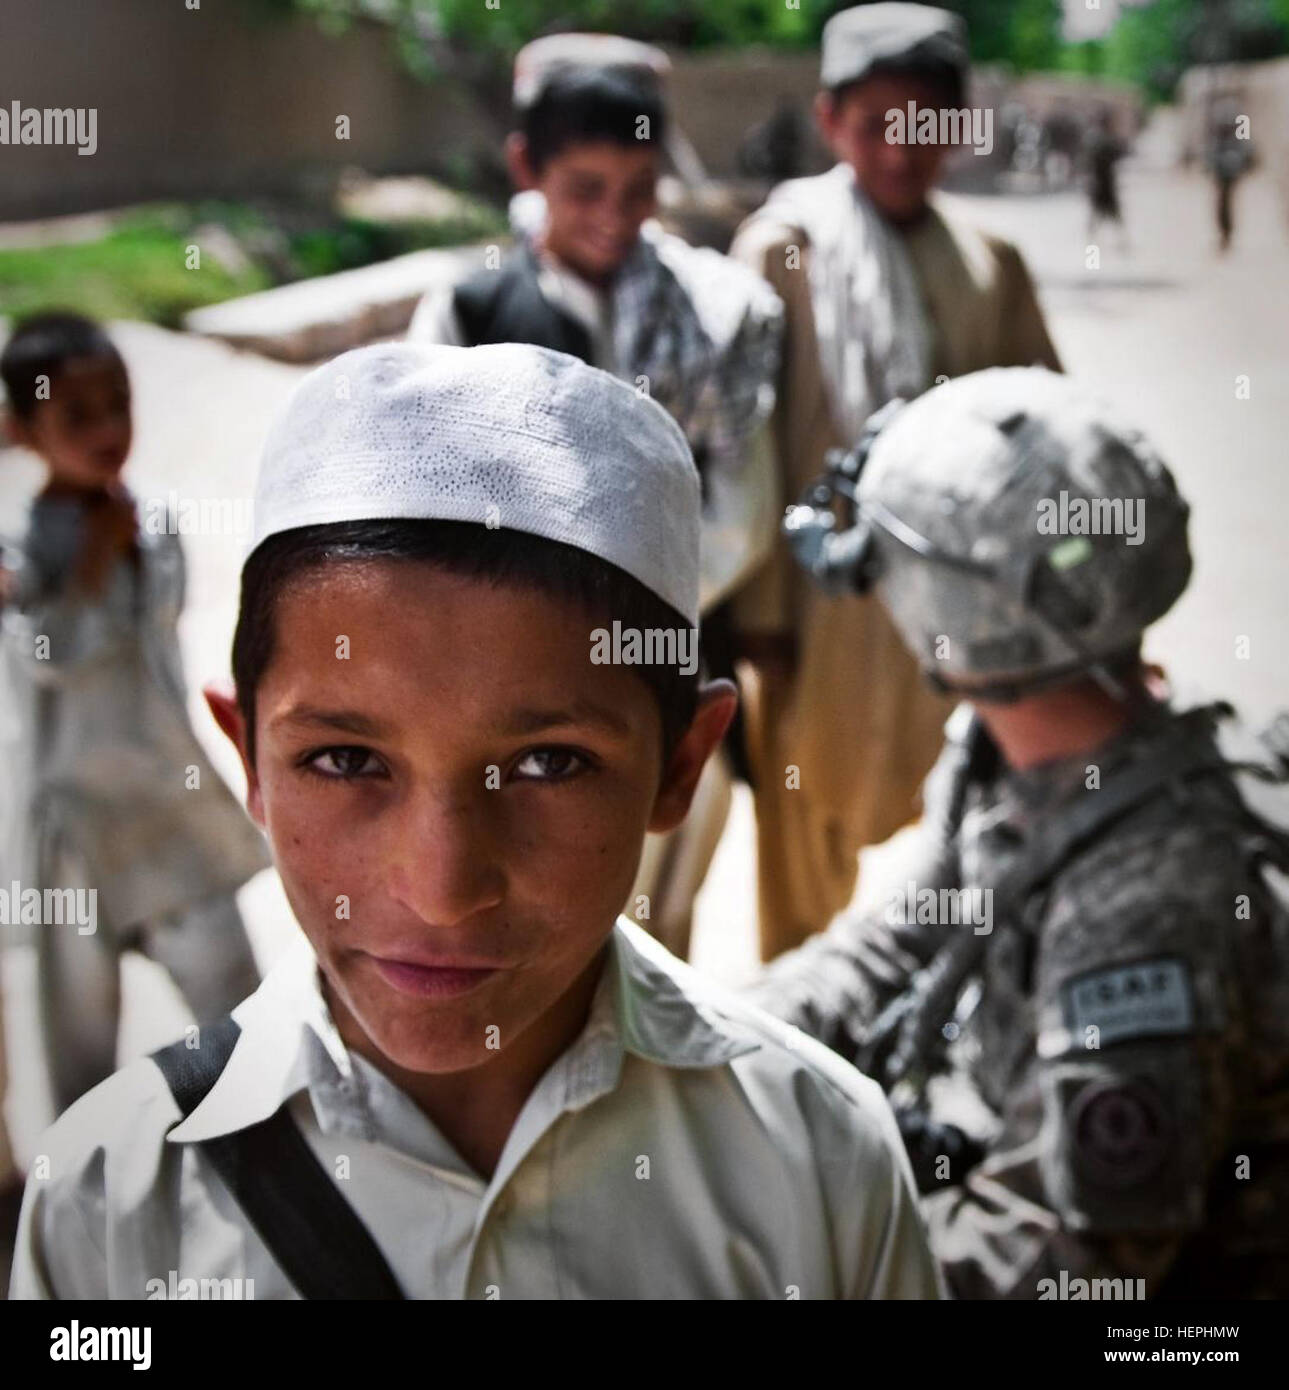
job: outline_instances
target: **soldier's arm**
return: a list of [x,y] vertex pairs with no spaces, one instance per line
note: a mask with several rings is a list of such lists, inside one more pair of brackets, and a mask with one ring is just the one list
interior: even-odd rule
[[[1233,936],[1236,888],[1198,836],[1192,852],[1179,860],[1176,845],[1144,840],[1057,889],[1043,923],[1035,967],[1036,1050],[1020,1063],[992,1151],[959,1188],[934,1195],[926,1204],[934,1247],[954,1292],[963,1297],[1056,1298],[1063,1279],[1143,1279],[1145,1296],[1154,1296],[1185,1241],[1205,1219],[1206,1191],[1228,1143],[1232,1112],[1229,1022],[1240,1013],[1227,956]],[[1186,880],[1178,880],[1177,863],[1187,863]]]
[[843,911],[824,932],[775,960],[747,991],[753,1002],[807,1032],[852,1061],[859,1057],[868,1029],[886,1005],[908,986],[914,974],[931,959],[954,928],[950,925],[918,921],[907,912],[910,883],[916,891],[959,887],[961,874],[956,840],[956,800],[970,760],[968,711],[962,708],[948,721],[944,750],[924,783],[922,819],[910,833],[916,840],[894,886],[881,904],[868,912]]

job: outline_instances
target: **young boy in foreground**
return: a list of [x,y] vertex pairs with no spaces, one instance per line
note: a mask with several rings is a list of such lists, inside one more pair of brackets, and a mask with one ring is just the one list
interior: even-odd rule
[[[266,447],[234,653],[237,698],[210,691],[211,708],[244,757],[251,814],[265,829],[304,938],[232,1017],[240,1028],[225,1068],[202,1098],[179,1076],[187,1120],[150,1059],[120,1072],[74,1107],[44,1140],[53,1176],[28,1185],[13,1286],[15,1297],[164,1297],[176,1278],[253,1279],[255,1297],[338,1296],[312,1287],[317,1266],[337,1252],[337,1284],[352,1297],[358,1263],[387,1298],[935,1297],[938,1288],[895,1124],[877,1088],[823,1048],[709,985],[617,913],[633,877],[645,831],[674,828],[733,711],[734,691],[669,667],[596,664],[597,629],[687,631],[697,622],[698,480],[683,436],[665,412],[624,384],[563,354],[514,344],[465,349],[401,345],[349,352],[305,379]],[[236,1200],[217,1173],[228,1148],[286,1120],[333,1204],[340,1192],[361,1223],[355,1230],[308,1215],[271,1251],[244,1212],[263,1173],[276,1182],[269,1223],[306,1191],[282,1158],[243,1164]],[[313,1263],[297,1258],[308,1239],[323,1243]]]

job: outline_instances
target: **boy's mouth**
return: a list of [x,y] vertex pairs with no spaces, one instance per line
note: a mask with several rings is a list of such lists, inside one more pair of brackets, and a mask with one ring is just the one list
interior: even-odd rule
[[372,956],[373,963],[387,984],[403,993],[423,998],[452,998],[468,993],[498,972],[497,968],[466,967],[448,964],[430,966],[403,960]]

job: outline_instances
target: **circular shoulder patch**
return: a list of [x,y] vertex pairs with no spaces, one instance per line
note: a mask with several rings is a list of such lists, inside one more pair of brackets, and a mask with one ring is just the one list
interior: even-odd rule
[[1172,1129],[1163,1103],[1155,1089],[1141,1081],[1107,1080],[1088,1083],[1070,1105],[1069,1122],[1076,1164],[1081,1174],[1097,1186],[1119,1189],[1134,1186],[1153,1176],[1161,1166],[1172,1144]]

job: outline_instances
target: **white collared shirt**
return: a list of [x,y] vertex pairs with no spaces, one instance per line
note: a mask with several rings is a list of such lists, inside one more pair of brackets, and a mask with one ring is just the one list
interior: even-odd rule
[[408,1298],[791,1298],[936,1297],[941,1292],[895,1121],[879,1088],[825,1048],[705,980],[622,918],[614,928],[587,1025],[528,1096],[490,1181],[472,1171],[413,1102],[370,1063],[345,1049],[318,988],[316,960],[302,937],[234,1015],[242,1031],[221,1078],[185,1121],[153,1062],[141,1058],[91,1091],[61,1117],[40,1143],[49,1176],[34,1168],[22,1209],[11,1297],[140,1299],[185,1279],[241,1279],[258,1299],[298,1296],[205,1157],[199,1142],[255,1124],[285,1103],[329,1174],[368,1228]]

